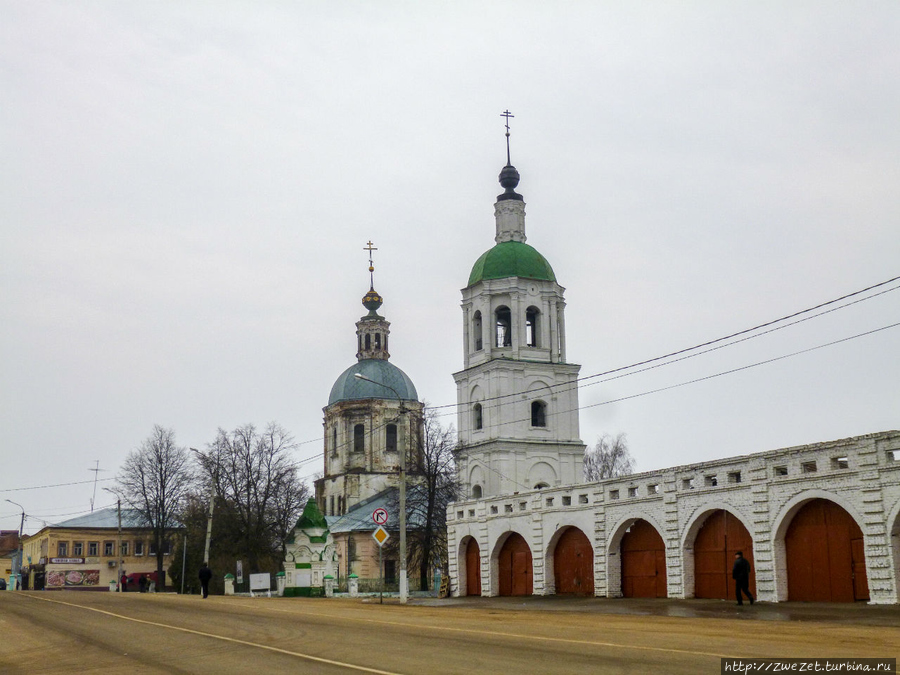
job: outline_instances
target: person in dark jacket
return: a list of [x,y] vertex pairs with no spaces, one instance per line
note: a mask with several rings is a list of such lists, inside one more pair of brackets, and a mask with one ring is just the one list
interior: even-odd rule
[[743,605],[742,593],[746,595],[751,605],[754,603],[754,598],[749,589],[749,580],[751,569],[749,561],[742,556],[742,551],[735,552],[735,561],[733,567],[732,576],[735,581],[735,589],[737,605]]
[[121,576],[120,583],[120,591],[122,592],[126,592],[127,590],[127,585],[128,581],[127,577],[125,573],[124,572]]
[[202,596],[204,599],[208,597],[208,593],[209,583],[212,577],[212,572],[205,561],[199,571],[199,578],[202,590]]

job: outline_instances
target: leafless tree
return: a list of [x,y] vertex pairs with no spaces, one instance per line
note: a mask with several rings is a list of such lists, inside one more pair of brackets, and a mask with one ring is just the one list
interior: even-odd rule
[[156,552],[158,591],[165,585],[163,566],[165,553],[168,549],[168,538],[172,530],[180,526],[178,519],[183,501],[191,487],[192,475],[187,449],[176,444],[174,431],[155,425],[152,433],[139,448],[129,453],[117,477],[118,491],[129,506],[140,514],[143,521],[151,528]]
[[247,556],[251,571],[257,571],[283,554],[285,543],[309,495],[309,488],[298,476],[291,454],[296,445],[292,437],[283,427],[273,422],[260,432],[250,423],[229,432],[219,429],[216,438],[198,458],[204,479],[216,493],[219,522],[228,524],[232,532],[218,540],[222,546],[230,549],[240,557]]
[[627,446],[626,436],[623,432],[614,437],[605,433],[597,442],[593,448],[586,450],[583,465],[584,477],[586,481],[591,482],[613,477],[631,474],[634,468],[634,461]]
[[[407,491],[407,560],[410,567],[419,569],[421,590],[427,590],[429,573],[434,564],[439,561],[443,565],[447,559],[446,525],[447,521],[447,505],[458,498],[460,491],[456,473],[454,451],[457,445],[455,429],[451,426],[443,427],[433,411],[427,411],[423,424],[423,432],[419,437],[419,450],[409,470],[410,487]],[[395,493],[389,503],[393,512],[399,509]],[[393,553],[398,542],[392,541],[388,548]]]

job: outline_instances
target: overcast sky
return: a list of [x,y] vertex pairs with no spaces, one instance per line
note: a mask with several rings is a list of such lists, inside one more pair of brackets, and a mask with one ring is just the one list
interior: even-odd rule
[[[376,284],[392,327],[392,360],[414,380],[422,399],[437,406],[456,402],[452,373],[462,367],[460,292],[477,257],[494,243],[493,205],[505,156],[502,110],[512,110],[512,160],[522,174],[528,241],[548,258],[567,294],[568,357],[590,375],[726,335],[900,275],[900,5],[895,2],[80,2],[4,1],[0,2],[0,282],[0,499],[19,501],[30,515],[26,531],[89,509],[92,485],[10,491],[18,488],[91,480],[96,459],[107,480],[157,424],[173,428],[181,445],[204,448],[219,428],[277,420],[299,440],[298,461],[321,452],[322,411],[335,378],[355,360],[355,325],[367,285],[365,242],[376,244]],[[625,432],[639,471],[900,428],[900,327],[791,358],[664,392],[586,409],[581,414],[581,439]],[[581,405],[591,405],[685,382],[900,322],[899,290],[713,354],[582,389]],[[0,528],[18,526],[18,508],[0,500]],[[304,475],[322,469],[318,460],[303,465]],[[98,489],[98,507],[114,501]]]

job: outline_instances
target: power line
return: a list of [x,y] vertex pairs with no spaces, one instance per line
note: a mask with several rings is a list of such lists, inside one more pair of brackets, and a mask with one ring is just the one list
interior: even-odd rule
[[[793,313],[734,333],[655,357],[605,371],[581,377],[571,383],[548,385],[551,390],[561,391],[577,386],[581,382],[628,370],[684,354],[762,329],[862,294],[900,280],[900,275],[884,281],[839,297]],[[784,326],[786,327],[877,297],[886,293],[900,289],[900,285],[878,293]],[[520,396],[523,392],[516,392],[487,398],[479,401],[481,403],[500,400]],[[756,335],[741,339],[718,348],[722,348],[781,329],[777,328]],[[460,403],[433,406],[432,409],[456,408],[465,405]]]
[[[819,345],[787,354],[760,361],[724,371],[679,383],[593,404],[585,405],[570,409],[545,413],[549,416],[559,415],[633,399],[673,389],[735,373],[782,360],[846,342],[900,326],[900,322],[891,324]],[[529,421],[530,417],[521,419],[498,422],[498,426]]]
[[[12,492],[60,487],[76,485],[91,484],[95,482],[94,479],[84,481],[80,481],[64,483],[52,484],[37,486],[4,489],[0,489],[0,492]],[[99,479],[99,481],[104,481],[117,480],[113,477],[109,478]]]

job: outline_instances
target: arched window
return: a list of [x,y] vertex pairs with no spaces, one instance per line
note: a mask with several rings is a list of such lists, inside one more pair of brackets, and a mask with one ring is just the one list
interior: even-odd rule
[[474,485],[472,489],[472,499],[481,499],[483,493],[481,485]]
[[330,515],[334,516],[335,514],[335,499],[334,495],[330,495]]
[[475,430],[479,430],[483,428],[483,411],[481,403],[475,403],[473,407],[473,426]]
[[511,346],[512,342],[511,317],[511,312],[509,308],[505,306],[501,306],[495,311],[496,319],[496,347],[501,348]]
[[392,453],[397,452],[397,426],[394,424],[387,424],[386,429],[385,450]]
[[480,311],[475,311],[473,318],[472,330],[474,342],[474,351],[481,351],[483,348],[482,317],[482,316]]
[[526,310],[526,345],[530,347],[539,347],[539,311],[536,307],[532,306]]
[[338,507],[338,511],[336,515],[343,515],[344,511],[344,499],[342,496],[338,496],[338,501],[337,505]]
[[369,350],[371,347],[371,335],[366,333],[365,338],[365,350]]
[[531,405],[531,422],[533,427],[546,427],[546,404],[542,401],[534,401]]
[[354,427],[354,452],[364,452],[365,444],[365,428],[363,424],[356,424]]
[[337,442],[337,427],[333,425],[332,430],[332,453],[336,455],[338,451]]
[[538,482],[534,487],[534,489],[539,490],[545,489],[549,487],[548,483],[542,482]]
[[374,339],[375,349],[380,349],[381,347],[381,334],[379,333],[375,333]]

